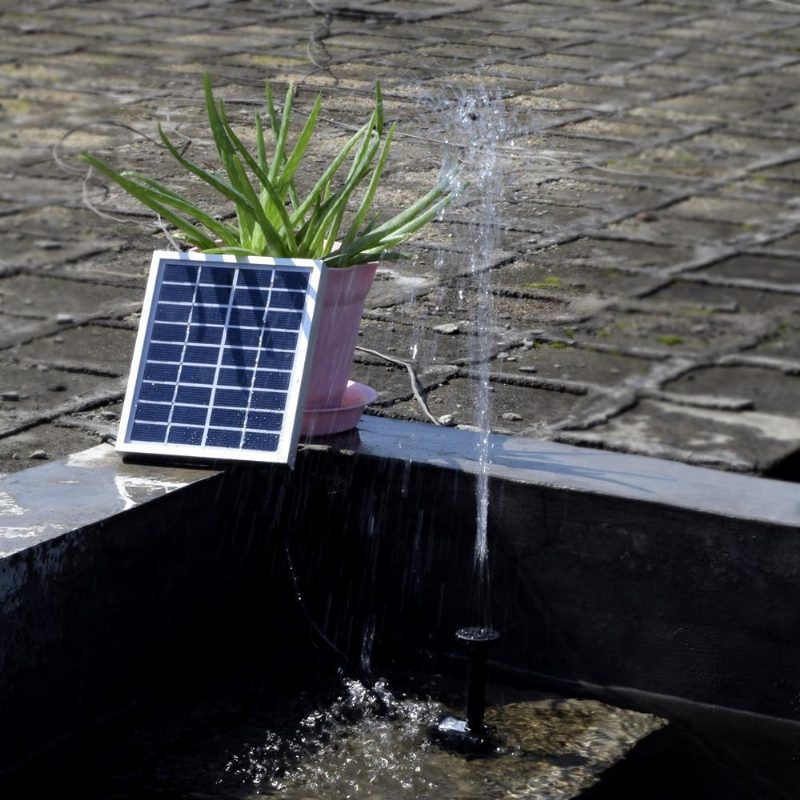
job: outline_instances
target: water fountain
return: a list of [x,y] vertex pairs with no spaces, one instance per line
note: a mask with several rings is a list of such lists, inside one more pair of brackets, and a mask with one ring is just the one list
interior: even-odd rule
[[475,285],[476,301],[473,323],[476,331],[473,359],[479,366],[475,395],[477,439],[476,524],[474,551],[475,611],[477,625],[458,629],[455,637],[467,646],[469,662],[467,684],[466,719],[445,715],[431,731],[434,739],[457,751],[472,754],[496,755],[508,750],[484,723],[487,668],[489,645],[499,638],[499,633],[491,628],[491,605],[488,532],[489,492],[489,459],[491,420],[491,400],[489,376],[490,333],[495,327],[491,289],[490,255],[498,247],[497,208],[503,185],[503,172],[497,149],[506,134],[505,114],[501,97],[490,98],[485,90],[473,95],[462,95],[458,107],[454,129],[463,132],[461,146],[466,151],[460,161],[470,165],[472,182],[480,188],[474,220],[468,227],[464,250],[468,251],[471,278]]
[[[633,744],[671,720],[706,736],[746,769],[724,796],[778,797],[787,780],[798,737],[796,598],[789,576],[800,570],[795,496],[782,485],[650,460],[488,435],[488,381],[481,376],[478,432],[365,419],[356,434],[301,449],[294,473],[279,467],[204,472],[121,463],[106,447],[0,481],[0,645],[0,776],[4,797],[76,789],[86,796],[139,796],[150,791],[246,798],[270,793],[285,797],[427,796],[481,798],[577,796]],[[343,660],[363,674],[376,665],[390,677],[394,695],[380,681],[331,680]],[[336,649],[310,641],[307,616]],[[467,759],[429,740],[431,729],[453,749],[467,750]],[[475,246],[475,282],[489,278]],[[494,684],[484,687],[490,641]],[[470,670],[466,702],[456,675]],[[467,660],[454,644],[454,629],[470,652]],[[488,559],[491,540],[493,591],[489,594]],[[283,543],[289,540],[294,568],[287,564]],[[769,771],[765,751],[781,762]],[[701,797],[715,796],[698,781]]]
[[[250,721],[239,741],[245,752],[271,741],[264,721],[335,673],[338,660],[312,642],[295,602],[282,548],[282,531],[292,529],[292,552],[310,613],[351,660],[359,661],[365,624],[374,618],[373,666],[388,675],[397,693],[445,698],[456,717],[464,707],[461,679],[465,663],[452,633],[462,622],[471,580],[476,433],[368,418],[353,441],[302,449],[294,473],[274,468],[209,472],[120,463],[108,446],[1,480],[2,514],[0,694],[3,771],[31,764],[26,780],[55,775],[55,788],[82,786],[92,776],[73,772],[116,742],[140,758],[138,777],[148,762],[151,781],[168,781],[170,770],[212,780],[226,775],[224,759],[217,772],[203,772],[197,753],[168,750],[196,737],[220,742],[212,721]],[[792,486],[661,462],[523,440],[491,438],[493,614],[504,634],[493,647],[486,723],[519,734],[513,745],[544,756],[547,743],[566,743],[545,719],[572,719],[580,730],[606,731],[586,745],[604,767],[622,754],[621,743],[646,732],[623,713],[539,695],[540,735],[521,729],[513,714],[534,688],[587,697],[656,714],[694,731],[710,754],[701,762],[707,772],[720,760],[755,797],[782,797],[759,788],[758,776],[787,787],[797,743],[792,665],[796,662],[795,593],[785,577],[799,562]],[[415,705],[396,721],[369,710],[353,734],[373,743],[398,723],[441,776],[458,762],[478,784],[489,773],[483,759],[459,760],[427,744],[427,728],[444,709],[424,715]],[[559,754],[551,751],[547,786],[571,786],[574,794],[595,779],[576,740]],[[161,747],[130,744],[147,719],[161,722]],[[493,759],[500,771],[523,765],[530,780],[532,759]],[[418,581],[403,568],[415,546],[422,575]],[[340,689],[333,685],[311,708],[330,709]],[[287,740],[309,709],[294,712]],[[177,732],[163,721],[171,717],[184,720]],[[236,689],[237,698],[219,698],[222,688]],[[414,776],[418,761],[400,761]],[[681,593],[675,593],[674,575],[682,574]],[[404,687],[400,675],[419,677]]]

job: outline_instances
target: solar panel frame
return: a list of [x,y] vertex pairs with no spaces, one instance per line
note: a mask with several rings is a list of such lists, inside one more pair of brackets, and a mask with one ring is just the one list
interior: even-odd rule
[[[293,463],[300,433],[306,381],[317,330],[316,320],[328,273],[321,262],[309,259],[234,256],[158,250],[153,253],[115,449],[122,454],[194,459]],[[290,285],[263,287],[266,274],[294,274],[308,277],[301,305]],[[175,265],[201,268],[194,284],[166,279],[167,270]],[[222,267],[204,283],[202,267]],[[145,441],[148,431],[163,432],[163,441]],[[220,443],[234,439],[234,431],[240,434],[238,447]],[[265,352],[274,360],[264,368],[260,360]],[[173,434],[188,441],[166,441]],[[168,404],[167,422],[162,416]]]

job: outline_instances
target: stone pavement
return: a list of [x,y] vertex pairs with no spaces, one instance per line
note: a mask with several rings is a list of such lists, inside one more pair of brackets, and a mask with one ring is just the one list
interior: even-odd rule
[[[487,368],[492,388],[491,428],[499,431],[664,457],[717,467],[797,478],[800,438],[800,6],[784,0],[564,0],[517,2],[474,0],[179,0],[175,2],[26,0],[0,16],[0,473],[88,447],[115,433],[151,250],[166,245],[164,234],[142,207],[87,174],[74,155],[84,148],[183,186],[185,180],[152,138],[159,120],[201,160],[212,149],[202,110],[201,74],[208,69],[235,122],[245,123],[262,101],[264,80],[301,85],[300,110],[308,109],[317,90],[323,92],[322,155],[365,117],[375,79],[382,81],[389,117],[400,123],[381,203],[389,211],[433,183],[444,160],[461,159],[475,189],[414,241],[408,261],[386,263],[372,292],[360,342],[364,347],[414,365],[433,415],[463,426],[475,423],[475,388]],[[353,376],[381,392],[372,413],[422,420],[404,367],[359,350]],[[478,344],[477,328],[488,327],[488,347]]]

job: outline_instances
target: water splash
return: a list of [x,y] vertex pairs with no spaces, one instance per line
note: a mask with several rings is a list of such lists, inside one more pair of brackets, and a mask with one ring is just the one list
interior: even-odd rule
[[344,692],[330,705],[307,714],[290,735],[265,732],[260,741],[231,758],[227,764],[224,796],[241,800],[277,795],[286,800],[353,800],[371,798],[398,800],[414,797],[471,800],[511,800],[536,797],[545,800],[576,796],[642,737],[661,727],[664,722],[648,715],[613,708],[594,701],[539,699],[489,708],[486,720],[496,727],[513,752],[510,756],[494,759],[467,759],[441,748],[429,741],[428,730],[445,709],[433,701],[395,698],[382,681],[369,688],[356,681],[344,681]]
[[427,740],[427,731],[443,708],[434,702],[396,699],[381,680],[369,688],[355,680],[345,680],[343,694],[328,708],[312,711],[302,719],[291,737],[270,732],[259,745],[233,757],[227,764],[227,773],[267,794],[279,793],[283,798],[331,798],[428,796],[434,787],[422,767],[430,745]]

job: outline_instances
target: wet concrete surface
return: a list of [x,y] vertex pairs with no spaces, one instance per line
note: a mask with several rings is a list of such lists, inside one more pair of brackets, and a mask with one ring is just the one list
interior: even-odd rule
[[[202,111],[201,74],[209,70],[236,123],[245,123],[261,100],[264,80],[300,85],[299,114],[307,111],[317,90],[325,98],[319,157],[330,154],[369,107],[373,82],[380,78],[397,135],[380,204],[389,211],[423,192],[469,130],[459,130],[456,109],[467,92],[478,98],[479,117],[503,122],[493,145],[502,182],[493,205],[491,245],[481,259],[491,271],[494,313],[490,354],[475,356],[475,283],[465,276],[482,212],[476,197],[452,209],[408,246],[409,261],[383,264],[370,299],[360,344],[409,362],[422,376],[434,414],[470,424],[476,360],[486,359],[496,404],[490,420],[494,430],[757,473],[778,469],[798,451],[800,286],[800,109],[795,93],[800,70],[800,14],[790,3],[717,0],[710,2],[500,2],[309,3],[292,0],[216,3],[188,0],[173,4],[33,0],[0,18],[0,472],[11,472],[97,444],[115,434],[114,418],[130,361],[150,250],[165,246],[165,237],[150,215],[121,193],[88,176],[74,156],[86,147],[122,166],[142,169],[179,187],[191,186],[152,140],[158,122],[189,142],[192,155],[204,161],[212,147]],[[409,419],[422,418],[402,369],[381,369],[360,354],[354,371],[380,393],[371,413]],[[759,371],[758,392],[733,368],[733,362]],[[704,386],[702,407],[689,383],[693,372]],[[40,370],[67,389],[49,392]],[[448,322],[458,329],[444,336],[438,328]]]

